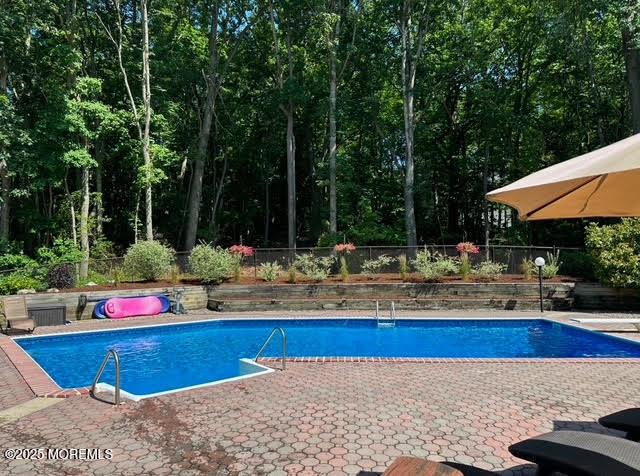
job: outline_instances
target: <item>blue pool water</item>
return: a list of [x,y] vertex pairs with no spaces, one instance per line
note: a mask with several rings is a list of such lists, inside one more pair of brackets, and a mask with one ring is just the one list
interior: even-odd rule
[[[628,357],[640,357],[640,345],[629,341],[540,319],[520,320],[397,320],[395,328],[378,328],[376,320],[332,319],[283,320],[225,320],[109,331],[69,334],[16,339],[17,343],[63,388],[89,386],[107,350],[113,348],[118,351],[122,365],[122,389],[136,395],[146,395],[199,385],[246,374],[246,365],[241,364],[239,358],[253,358],[273,328],[283,327],[287,335],[289,356],[335,356],[515,358]],[[263,355],[276,357],[281,355],[281,339],[277,336]],[[115,378],[111,364],[101,380],[112,384]]]

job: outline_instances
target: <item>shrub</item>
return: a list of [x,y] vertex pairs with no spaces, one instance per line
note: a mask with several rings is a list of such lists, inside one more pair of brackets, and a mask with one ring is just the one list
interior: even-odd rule
[[436,268],[440,271],[443,276],[447,276],[454,275],[459,273],[461,264],[459,260],[455,258],[441,255],[436,253],[434,254],[435,264]]
[[380,255],[377,259],[373,260],[365,260],[362,265],[362,270],[364,274],[375,274],[379,273],[386,267],[392,264],[395,260],[395,258],[385,255]]
[[640,219],[623,219],[620,223],[606,226],[599,226],[593,223],[587,227],[585,242],[593,260],[595,276],[604,284],[615,287],[627,287],[636,288],[640,287]]
[[[544,279],[550,279],[556,277],[558,274],[562,263],[559,260],[559,250],[555,254],[547,253],[545,264],[542,269],[542,275]],[[538,267],[536,267],[535,271],[537,276],[539,271]]]
[[291,284],[296,284],[297,280],[297,270],[295,266],[291,266],[288,270],[287,275],[288,273],[287,282]]
[[500,277],[506,269],[507,265],[490,261],[483,261],[473,268],[472,274],[476,279],[489,281],[499,279]]
[[171,267],[170,274],[170,279],[172,284],[176,285],[180,283],[182,277],[182,273],[179,266],[175,265]]
[[522,273],[525,280],[531,280],[533,276],[536,272],[536,266],[533,260],[529,258],[523,258],[520,267]]
[[113,281],[114,287],[118,288],[123,281],[124,281],[125,277],[125,272],[123,268],[121,267],[115,267],[111,269],[111,277]]
[[4,295],[15,294],[22,289],[33,289],[39,292],[47,288],[44,282],[34,277],[23,271],[16,271],[0,278],[0,294]]
[[296,255],[296,259],[293,265],[295,268],[311,279],[318,282],[327,279],[330,274],[330,270],[335,258],[329,256],[327,257],[315,257],[310,253],[300,255]]
[[402,281],[406,281],[408,277],[410,271],[409,269],[409,265],[407,257],[405,254],[401,254],[398,258],[399,266],[399,271]]
[[594,267],[594,262],[592,256],[588,253],[580,251],[564,251],[562,254],[562,262],[560,268],[560,272],[561,274],[578,278],[583,278],[587,280],[595,280]]
[[438,267],[433,255],[426,249],[417,253],[415,259],[411,262],[415,268],[427,282],[436,282],[441,280],[444,275],[439,267]]
[[425,250],[417,253],[416,258],[412,263],[416,269],[423,277],[426,281],[433,282],[440,281],[444,276],[453,275],[459,272],[460,265],[457,259],[452,257],[444,256],[438,253],[432,253],[425,249]]
[[38,263],[31,258],[22,254],[7,254],[0,256],[0,271],[16,270],[27,269],[32,269],[37,267]]
[[50,267],[59,264],[73,264],[82,262],[85,258],[84,254],[76,244],[71,239],[56,239],[54,242],[52,247],[42,247],[37,250],[38,261],[44,265]]
[[475,255],[479,253],[479,248],[471,242],[461,242],[457,244],[456,249],[460,255],[460,273],[463,280],[467,280],[470,276],[473,271],[469,256],[470,254]]
[[124,260],[124,268],[132,275],[147,280],[158,280],[167,275],[170,270],[174,257],[174,252],[171,248],[156,241],[141,241],[131,246],[126,253]]
[[58,265],[55,265],[51,267],[47,275],[47,283],[49,288],[65,289],[74,287],[76,282],[76,273],[75,266],[71,264],[62,264]]
[[278,263],[274,261],[274,262],[261,263],[259,273],[261,278],[265,281],[269,282],[273,282],[277,280],[280,275],[282,268]]
[[218,284],[232,277],[234,270],[238,268],[239,258],[229,251],[219,247],[214,247],[208,244],[199,244],[193,248],[189,260],[190,269],[193,274],[204,283],[209,283]]
[[348,254],[355,251],[356,249],[355,245],[352,243],[339,243],[341,244],[336,244],[334,247],[334,251],[339,254]]
[[341,256],[340,259],[340,272],[343,282],[347,282],[349,278],[350,273],[348,267],[347,261],[345,256]]

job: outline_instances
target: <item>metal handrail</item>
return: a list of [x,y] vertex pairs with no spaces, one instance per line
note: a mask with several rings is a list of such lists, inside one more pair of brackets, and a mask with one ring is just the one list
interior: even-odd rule
[[115,349],[109,349],[102,363],[100,368],[95,377],[90,391],[91,395],[95,395],[95,390],[99,380],[103,373],[111,357],[113,357],[114,362],[116,371],[115,390],[115,405],[120,405],[121,372],[120,359],[118,353]]
[[286,370],[287,347],[286,334],[283,328],[279,327],[275,327],[272,331],[267,339],[259,351],[253,361],[257,361],[272,339],[276,333],[276,332],[280,332],[282,339],[282,370]]

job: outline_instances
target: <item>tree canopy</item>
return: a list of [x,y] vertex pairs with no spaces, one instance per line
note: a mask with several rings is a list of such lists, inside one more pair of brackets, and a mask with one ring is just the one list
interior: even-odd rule
[[151,235],[145,226],[153,224],[153,237],[182,250],[202,240],[226,245],[240,241],[262,246],[329,244],[346,238],[358,244],[452,243],[470,240],[525,244],[583,245],[584,222],[520,224],[511,209],[485,202],[484,193],[539,169],[616,141],[640,130],[640,57],[638,51],[638,5],[627,0],[45,0],[0,0],[0,240],[19,242],[28,253],[61,237],[76,240],[87,253],[101,242],[112,242],[120,249]]

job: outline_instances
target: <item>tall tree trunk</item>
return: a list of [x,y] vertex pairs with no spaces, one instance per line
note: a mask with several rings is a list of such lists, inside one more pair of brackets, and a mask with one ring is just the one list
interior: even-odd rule
[[88,167],[82,167],[81,179],[82,201],[80,213],[80,243],[81,249],[84,255],[83,259],[80,265],[80,278],[85,280],[88,276],[89,254],[89,232],[88,228],[90,201],[90,194],[89,190],[90,178],[90,171]]
[[623,27],[623,43],[627,80],[629,89],[630,97],[631,114],[633,133],[640,133],[640,52],[637,45],[635,35],[630,31],[628,27]]
[[70,193],[67,181],[67,177],[65,175],[64,183],[65,189],[65,193],[69,202],[71,222],[71,226],[72,236],[73,241],[76,246],[78,245],[77,231],[76,216],[75,208],[72,195]]
[[98,140],[96,147],[96,158],[97,164],[95,181],[96,193],[97,197],[96,202],[96,236],[101,238],[103,231],[103,218],[104,220],[103,203],[104,198],[103,195],[102,172],[103,149],[104,151],[102,140]]
[[0,163],[0,185],[2,189],[0,196],[2,202],[0,204],[0,240],[9,241],[10,206],[11,179],[9,175],[8,167],[6,161],[2,160]]
[[423,35],[422,28],[418,34],[418,45],[416,53],[413,52],[412,28],[412,16],[413,0],[405,0],[402,11],[401,26],[402,58],[402,78],[405,144],[405,177],[404,192],[405,214],[405,224],[407,239],[407,246],[412,248],[417,246],[417,238],[414,199],[414,132],[415,128],[414,97],[414,92],[417,63],[420,57],[422,47]]
[[485,152],[485,159],[483,165],[483,222],[484,236],[485,254],[485,258],[488,262],[490,259],[490,225],[489,202],[486,198],[488,191],[488,181],[489,159],[489,147],[486,145]]
[[143,35],[143,88],[144,120],[143,147],[143,154],[145,170],[146,187],[145,192],[145,218],[146,240],[153,240],[153,222],[152,218],[153,214],[152,187],[151,181],[152,171],[152,160],[150,150],[151,101],[150,80],[149,47],[149,33],[147,0],[141,0],[141,4]]
[[219,2],[215,1],[211,9],[212,21],[209,43],[210,52],[209,67],[209,73],[206,79],[207,85],[206,103],[203,113],[199,135],[197,154],[191,179],[187,221],[184,242],[184,251],[191,251],[196,242],[202,196],[202,183],[213,121],[217,91],[218,59],[218,30]]
[[[280,108],[287,120],[286,144],[287,158],[287,203],[288,225],[288,247],[295,250],[296,244],[296,185],[295,162],[294,109],[294,105],[291,97],[286,105],[281,103]],[[270,16],[275,58],[276,62],[276,73],[278,86],[282,94],[284,92],[284,73],[279,45],[278,32],[275,10],[273,0],[269,2],[270,10]],[[290,32],[286,31],[286,39],[288,55],[288,75],[289,81],[293,81],[294,71],[293,55]]]
[[329,196],[330,222],[330,233],[333,235],[337,234],[337,201],[336,180],[337,166],[336,162],[337,156],[336,106],[337,100],[337,84],[336,43],[340,29],[340,21],[338,20],[335,26],[333,40],[330,45],[330,53],[329,57],[330,63],[330,81],[329,104]]
[[296,184],[295,161],[295,147],[294,124],[294,116],[293,105],[290,100],[286,110],[287,126],[286,140],[287,142],[287,197],[288,219],[288,246],[291,250],[296,248]]
[[[9,174],[8,165],[5,159],[0,161],[0,184],[1,188],[0,197],[0,240],[9,240],[10,204],[11,180]],[[3,46],[0,45],[0,97],[6,97],[8,93],[8,65]]]

